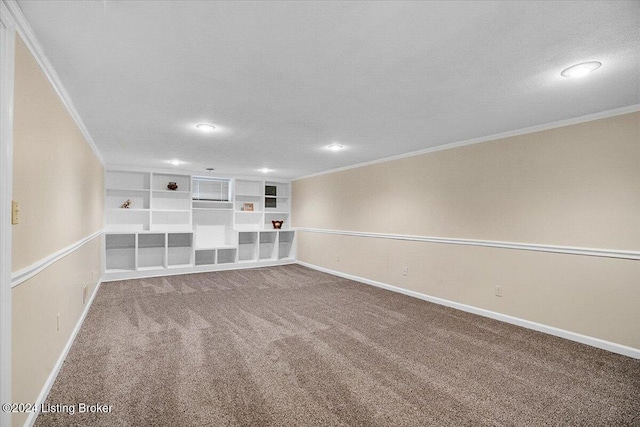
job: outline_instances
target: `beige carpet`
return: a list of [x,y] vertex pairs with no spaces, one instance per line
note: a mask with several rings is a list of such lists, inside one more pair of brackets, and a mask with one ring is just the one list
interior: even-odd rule
[[573,425],[585,426],[640,425],[640,361],[304,268],[295,265],[104,283],[100,289],[87,318],[47,400],[47,404],[111,404],[111,414],[41,414],[36,425],[235,426],[524,426]]

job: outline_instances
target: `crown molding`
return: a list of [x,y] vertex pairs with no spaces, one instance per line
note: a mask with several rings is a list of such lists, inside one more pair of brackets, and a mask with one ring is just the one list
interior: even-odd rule
[[450,143],[429,148],[374,160],[315,173],[291,179],[292,182],[295,181],[324,175],[391,161],[460,147],[512,137],[583,123],[592,121],[636,112],[640,111],[640,104],[633,104],[633,105],[581,116],[520,129],[467,140]]
[[27,46],[63,103],[69,113],[75,122],[85,139],[92,149],[99,162],[104,166],[105,162],[102,156],[69,95],[53,66],[46,55],[43,48],[32,29],[16,0],[2,0],[9,12],[16,22],[16,29],[21,38]]

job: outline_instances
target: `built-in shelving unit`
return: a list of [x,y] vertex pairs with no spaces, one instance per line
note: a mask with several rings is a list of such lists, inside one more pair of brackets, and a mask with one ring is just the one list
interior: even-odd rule
[[[202,177],[162,172],[111,170],[106,173],[105,203],[106,209],[106,222],[105,255],[106,263],[105,280],[113,280],[140,277],[288,263],[295,260],[295,233],[290,228],[290,184],[286,182],[245,179]],[[282,229],[274,229],[273,220],[283,221]],[[176,185],[175,189],[168,188],[169,182]],[[128,199],[129,208],[121,207]]]
[[[150,222],[150,180],[151,174],[144,172],[123,172],[115,174],[107,174],[106,179],[106,195],[105,199],[106,221],[106,230],[131,231],[138,231],[149,230]],[[121,207],[128,201],[130,206],[126,209]]]

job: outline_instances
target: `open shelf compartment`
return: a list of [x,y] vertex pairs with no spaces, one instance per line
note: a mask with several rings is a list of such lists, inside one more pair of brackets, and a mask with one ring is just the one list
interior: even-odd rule
[[135,257],[136,249],[135,244],[136,234],[106,234],[105,239],[106,267],[107,272],[112,271],[135,271]]
[[145,234],[138,234],[138,270],[165,268],[166,241],[166,234],[162,233]]
[[236,262],[236,248],[222,248],[217,250],[217,264],[231,264]]
[[277,237],[277,231],[267,231],[263,232],[260,232],[259,241],[259,260],[272,260],[276,259],[276,250],[275,252]]
[[238,257],[238,262],[245,261],[253,261],[257,260],[257,254],[256,250],[258,243],[258,232],[239,232]]
[[195,250],[195,266],[208,265],[214,265],[215,263],[216,252],[215,249],[209,249],[205,250]]
[[123,190],[150,190],[150,172],[118,171],[108,171],[105,180],[106,188],[110,190],[112,189]]
[[168,258],[167,263],[167,267],[185,266],[189,266],[193,265],[192,259],[193,249],[193,233],[168,233],[167,248],[167,252]]
[[278,258],[279,260],[286,259],[293,259],[294,235],[294,231],[279,231]]

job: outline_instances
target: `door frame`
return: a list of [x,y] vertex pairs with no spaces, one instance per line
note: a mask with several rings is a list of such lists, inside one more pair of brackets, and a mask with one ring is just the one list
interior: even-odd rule
[[[11,373],[12,293],[11,288],[12,256],[12,231],[11,226],[13,150],[13,119],[14,97],[15,43],[16,26],[15,20],[3,1],[0,5],[0,151],[0,403],[11,403]],[[1,411],[0,416],[0,425],[11,425],[11,413]]]

